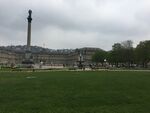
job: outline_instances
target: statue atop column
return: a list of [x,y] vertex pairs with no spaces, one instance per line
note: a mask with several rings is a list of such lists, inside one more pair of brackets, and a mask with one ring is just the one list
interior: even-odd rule
[[32,10],[30,10],[28,11],[29,15],[28,18],[27,18],[29,23],[31,23],[32,19],[32,15],[31,17],[32,13]]

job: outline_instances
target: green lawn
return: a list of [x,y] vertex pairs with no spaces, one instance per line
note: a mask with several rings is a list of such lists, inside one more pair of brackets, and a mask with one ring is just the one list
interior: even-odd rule
[[150,113],[150,72],[114,72],[102,71],[100,72],[32,72],[0,72],[0,113]]

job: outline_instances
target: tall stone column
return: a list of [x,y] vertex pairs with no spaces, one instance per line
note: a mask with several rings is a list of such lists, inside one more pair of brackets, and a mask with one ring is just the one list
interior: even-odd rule
[[29,15],[27,19],[28,21],[27,37],[27,50],[30,51],[31,41],[31,23],[32,19],[31,14],[32,14],[32,10],[30,10],[28,11]]
[[25,56],[23,62],[22,60],[22,64],[25,64],[24,67],[32,67],[32,64],[34,64],[32,55],[31,46],[31,23],[32,19],[31,14],[32,14],[32,10],[30,10],[28,11],[29,15],[27,18],[28,22],[27,33],[27,48],[25,52]]

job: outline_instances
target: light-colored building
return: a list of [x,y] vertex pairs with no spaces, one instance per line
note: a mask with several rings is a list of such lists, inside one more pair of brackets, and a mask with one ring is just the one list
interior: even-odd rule
[[[82,54],[83,60],[85,65],[90,65],[88,64],[92,63],[92,55],[98,50],[100,49],[98,48],[79,48],[81,49],[76,49],[70,52],[62,52],[62,51],[60,52],[58,51],[46,53],[41,52],[37,53],[32,53],[33,60],[35,64],[40,64],[40,62],[43,62],[43,64],[48,65],[59,65],[70,66],[77,65],[77,63],[79,60],[79,55]],[[25,53],[23,53],[8,51],[0,50],[0,64],[4,64],[11,65],[12,63],[15,64],[21,64],[22,62],[25,58]]]
[[4,50],[0,50],[0,64],[9,64],[17,62],[16,61],[17,54],[13,52]]

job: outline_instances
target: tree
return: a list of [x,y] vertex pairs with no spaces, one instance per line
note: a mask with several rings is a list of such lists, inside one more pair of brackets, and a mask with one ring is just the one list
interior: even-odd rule
[[133,48],[133,41],[131,40],[128,40],[124,41],[120,44],[124,47],[122,48],[129,49]]
[[148,41],[141,41],[137,46],[135,50],[136,59],[137,63],[141,64],[144,66],[142,67],[147,67],[147,63],[150,62],[150,40],[146,40]]
[[126,40],[128,41],[125,41],[121,43],[115,43],[112,47],[112,51],[110,51],[108,57],[109,55],[108,60],[111,64],[115,64],[117,68],[119,66],[119,62],[122,66],[126,66],[130,67],[134,60],[134,55],[133,46],[133,42],[130,40]]
[[110,51],[109,56],[110,56],[109,61],[111,61],[111,63],[116,65],[117,68],[118,66],[118,64],[121,63],[123,58],[121,57],[123,57],[122,54],[122,50],[123,48],[121,44],[119,43],[115,43],[112,47],[112,51]]
[[122,42],[123,50],[122,50],[124,58],[123,62],[124,60],[124,64],[125,62],[128,66],[128,67],[132,66],[130,65],[133,64],[134,60],[134,52],[133,45],[133,41],[129,40]]
[[96,63],[96,64],[101,63],[103,66],[104,61],[106,58],[106,52],[103,50],[98,50],[100,51],[96,51],[94,55],[92,57],[92,61]]

